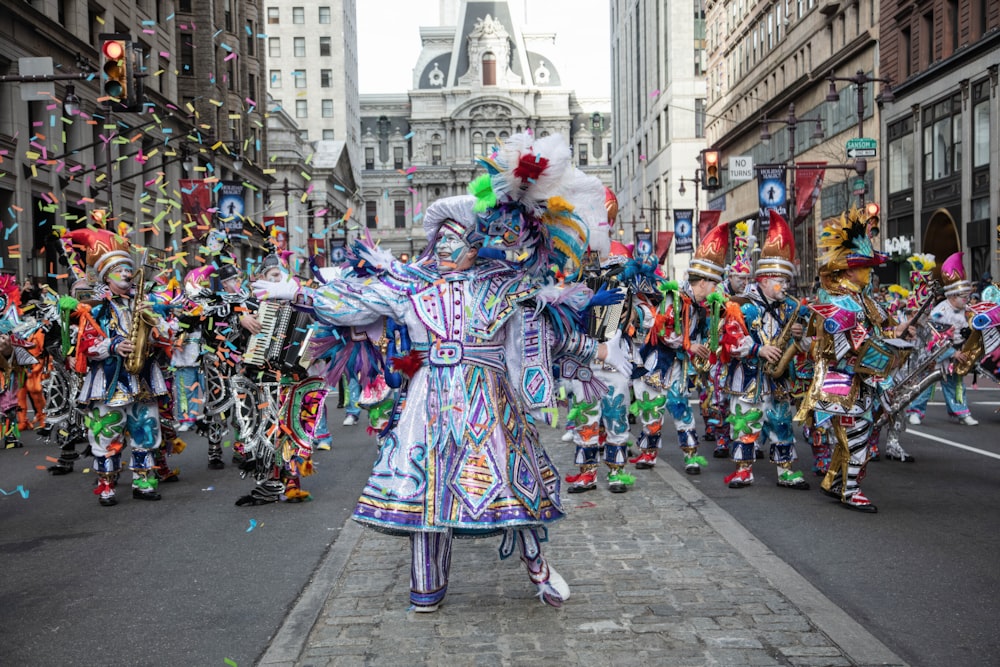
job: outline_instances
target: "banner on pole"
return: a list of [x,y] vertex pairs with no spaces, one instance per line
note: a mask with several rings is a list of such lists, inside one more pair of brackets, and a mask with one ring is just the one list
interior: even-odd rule
[[211,190],[203,179],[181,179],[179,182],[181,190],[181,203],[184,226],[193,223],[203,231],[211,226],[213,212],[211,206]]
[[265,231],[276,247],[276,250],[280,252],[288,249],[288,237],[287,233],[286,220],[284,216],[263,216],[263,223]]
[[794,225],[797,226],[804,221],[817,201],[821,191],[824,179],[826,162],[800,162],[796,164],[795,185],[795,216]]
[[693,209],[674,209],[674,213],[675,253],[693,253],[694,249],[693,244]]
[[699,217],[697,229],[697,239],[699,243],[704,239],[707,234],[719,224],[721,217],[722,210],[707,210],[705,211],[699,211]]
[[770,221],[770,210],[774,210],[787,220],[788,219],[787,200],[786,171],[785,165],[759,165],[758,170],[758,182],[759,204],[757,234],[757,239],[766,239]]
[[231,232],[242,232],[245,213],[245,187],[242,182],[234,181],[223,181],[220,186],[218,197],[218,208],[217,212],[218,220],[218,228]]

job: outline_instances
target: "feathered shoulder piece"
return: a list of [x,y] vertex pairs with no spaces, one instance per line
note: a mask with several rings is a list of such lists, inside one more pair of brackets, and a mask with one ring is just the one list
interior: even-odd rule
[[11,274],[0,274],[0,295],[2,295],[3,301],[2,311],[6,312],[12,305],[18,307],[21,305],[21,296],[20,289],[15,276]]

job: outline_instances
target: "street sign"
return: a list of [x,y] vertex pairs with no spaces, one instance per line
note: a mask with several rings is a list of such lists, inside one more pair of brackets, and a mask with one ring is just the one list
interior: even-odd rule
[[[20,84],[20,93],[21,101],[31,102],[36,101],[52,101],[55,96],[55,85],[52,81],[26,82]],[[24,76],[53,76],[53,59],[49,57],[26,57],[18,59],[19,75]]]
[[858,178],[854,180],[853,184],[852,195],[863,195],[867,193],[866,183],[863,178]]
[[731,156],[729,159],[729,181],[745,181],[752,180],[754,176],[753,168],[753,160],[751,156]]
[[846,145],[847,156],[850,158],[860,158],[875,157],[877,153],[877,141],[872,138],[854,138],[847,140]]

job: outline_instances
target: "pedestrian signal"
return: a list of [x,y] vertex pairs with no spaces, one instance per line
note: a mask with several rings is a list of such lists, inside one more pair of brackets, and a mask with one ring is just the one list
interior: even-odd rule
[[706,150],[703,154],[703,178],[702,187],[707,191],[716,190],[721,187],[720,168],[719,164],[720,160],[719,151],[715,150]]
[[879,204],[875,202],[870,202],[865,205],[866,225],[869,237],[873,237],[878,236],[879,232],[880,208]]

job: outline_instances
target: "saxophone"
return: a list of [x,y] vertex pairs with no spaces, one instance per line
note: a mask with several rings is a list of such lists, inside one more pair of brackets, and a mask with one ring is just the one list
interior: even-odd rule
[[784,350],[778,362],[766,362],[763,368],[764,373],[771,378],[780,378],[785,374],[792,359],[797,353],[801,351],[799,342],[791,338],[792,328],[797,321],[802,302],[796,302],[795,308],[790,312],[789,317],[777,339],[770,344]]
[[132,306],[132,316],[128,340],[133,344],[133,351],[125,358],[124,367],[129,373],[138,374],[142,369],[149,355],[150,332],[156,323],[154,316],[149,310],[142,308],[144,297],[144,268],[141,267],[134,282],[135,290]]

